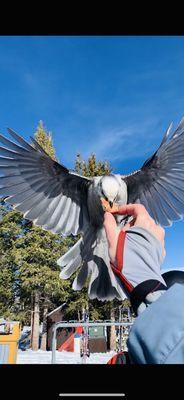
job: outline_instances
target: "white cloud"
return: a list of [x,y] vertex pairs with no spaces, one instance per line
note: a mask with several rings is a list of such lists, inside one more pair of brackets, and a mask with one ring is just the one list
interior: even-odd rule
[[[82,154],[85,159],[92,153],[96,153],[98,159],[108,159],[109,161],[124,160],[129,159],[133,157],[142,156],[150,151],[150,152],[154,151],[154,145],[159,145],[159,141],[162,139],[162,135],[159,135],[158,128],[158,121],[154,118],[150,119],[141,124],[139,121],[139,124],[133,124],[126,127],[117,127],[109,130],[107,129],[93,135],[93,139]],[[155,129],[157,133],[155,136]]]

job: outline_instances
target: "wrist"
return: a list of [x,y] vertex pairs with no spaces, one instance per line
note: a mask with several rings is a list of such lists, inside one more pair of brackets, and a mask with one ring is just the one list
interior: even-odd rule
[[147,243],[146,247],[153,253],[155,254],[155,258],[160,265],[162,264],[165,256],[165,250],[160,240],[148,229],[144,227],[137,225],[135,226],[134,224],[134,226],[127,230],[128,237],[130,235],[132,238],[132,235],[136,234],[140,235],[141,238],[142,236],[143,243]]

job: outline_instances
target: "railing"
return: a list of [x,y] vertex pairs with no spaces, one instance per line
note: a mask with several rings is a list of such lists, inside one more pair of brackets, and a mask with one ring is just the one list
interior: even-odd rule
[[125,326],[132,326],[133,324],[133,322],[73,322],[75,323],[67,322],[57,322],[59,323],[55,323],[53,328],[52,335],[52,358],[51,362],[52,364],[56,364],[56,348],[57,342],[56,337],[57,329],[60,328],[77,327],[79,326],[88,329],[89,327],[106,326],[104,327],[111,326],[118,326],[116,327]]

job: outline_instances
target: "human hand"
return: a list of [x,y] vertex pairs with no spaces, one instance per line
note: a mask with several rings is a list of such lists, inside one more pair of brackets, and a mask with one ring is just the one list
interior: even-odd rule
[[109,255],[112,262],[114,262],[116,257],[116,250],[118,238],[120,230],[117,226],[116,221],[113,215],[113,213],[121,215],[129,215],[133,217],[133,220],[125,225],[122,230],[126,231],[132,226],[138,226],[143,228],[147,230],[156,237],[156,238],[161,244],[163,248],[163,254],[165,257],[165,246],[164,242],[165,232],[161,226],[157,225],[146,210],[144,206],[140,204],[129,204],[122,206],[116,206],[115,210],[111,210],[111,212],[105,212],[104,217],[104,227],[106,231],[107,238],[109,247]]

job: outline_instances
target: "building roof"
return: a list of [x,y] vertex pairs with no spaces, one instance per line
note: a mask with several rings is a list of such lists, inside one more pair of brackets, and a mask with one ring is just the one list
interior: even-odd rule
[[56,312],[62,309],[62,307],[63,309],[66,304],[66,302],[64,303],[60,306],[53,310],[49,313],[48,312],[47,316],[50,316]]

